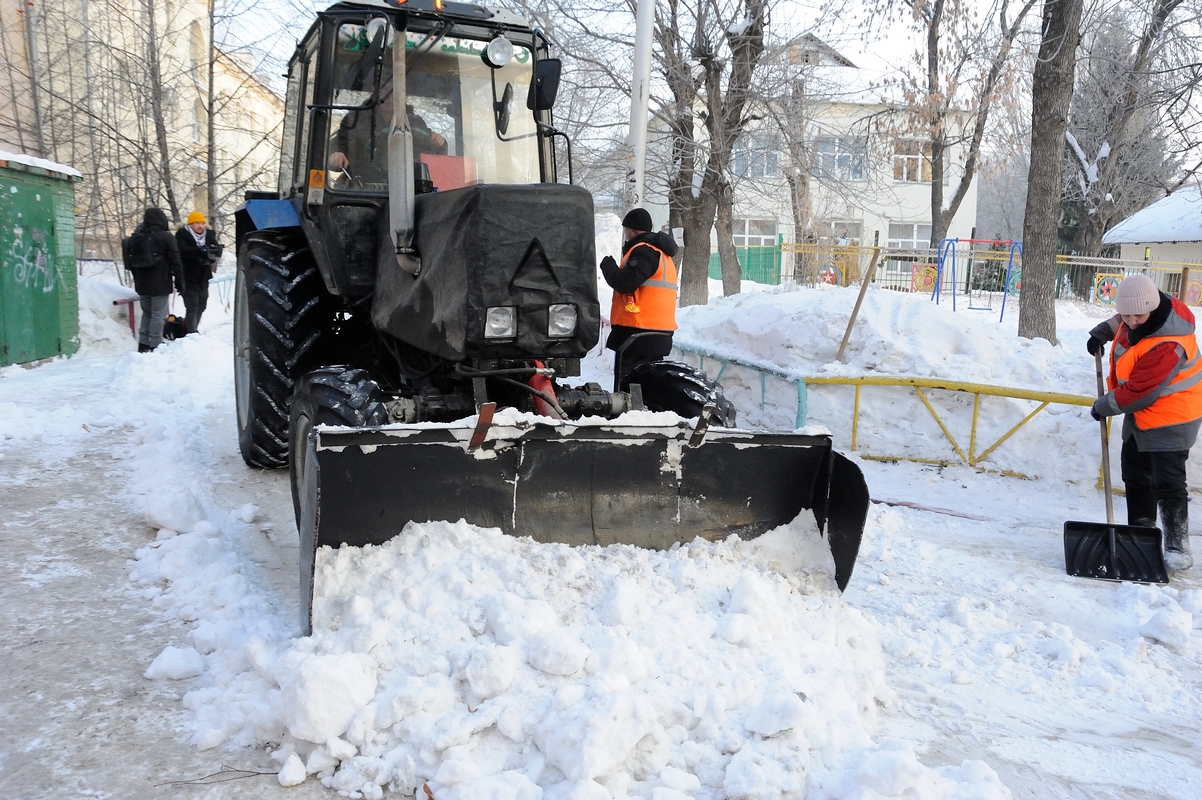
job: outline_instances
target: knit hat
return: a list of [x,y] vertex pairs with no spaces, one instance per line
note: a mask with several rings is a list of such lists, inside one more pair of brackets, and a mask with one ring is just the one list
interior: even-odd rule
[[1118,286],[1116,300],[1116,310],[1121,315],[1141,315],[1154,311],[1160,304],[1160,294],[1154,282],[1144,274],[1134,274],[1123,279]]
[[628,212],[622,221],[622,227],[638,231],[647,232],[652,231],[653,225],[649,212],[642,208],[635,208]]
[[186,223],[190,225],[196,223],[205,223],[206,219],[202,213],[198,211],[193,211],[187,216]]

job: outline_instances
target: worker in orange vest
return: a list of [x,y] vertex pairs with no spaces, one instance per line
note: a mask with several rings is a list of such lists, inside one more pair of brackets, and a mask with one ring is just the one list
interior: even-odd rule
[[612,329],[605,346],[615,351],[615,376],[621,386],[634,367],[666,357],[671,352],[678,292],[678,279],[675,264],[672,259],[678,248],[673,238],[665,232],[654,232],[650,214],[644,208],[633,208],[622,220],[624,240],[620,265],[612,256],[606,256],[601,263],[602,276],[614,291],[610,315]]
[[1194,315],[1184,303],[1159,291],[1147,275],[1134,274],[1120,282],[1116,298],[1116,316],[1091,329],[1088,350],[1092,356],[1112,340],[1108,392],[1094,403],[1090,414],[1096,419],[1123,413],[1121,464],[1130,525],[1155,526],[1158,507],[1165,536],[1166,567],[1176,572],[1193,566],[1189,541],[1186,461],[1202,424],[1202,368],[1196,336]]

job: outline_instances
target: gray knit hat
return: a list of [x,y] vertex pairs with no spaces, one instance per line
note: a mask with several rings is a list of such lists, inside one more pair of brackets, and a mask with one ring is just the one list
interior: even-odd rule
[[1116,310],[1121,315],[1140,315],[1152,312],[1159,306],[1160,300],[1159,292],[1154,282],[1144,274],[1134,274],[1123,279],[1118,286],[1116,300]]

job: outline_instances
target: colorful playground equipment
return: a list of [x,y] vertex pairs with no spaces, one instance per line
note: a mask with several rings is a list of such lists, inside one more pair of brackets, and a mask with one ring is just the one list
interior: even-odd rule
[[[1021,289],[1021,276],[1022,242],[1000,240],[946,238],[938,242],[936,269],[932,299],[939,305],[945,275],[949,272],[953,311],[956,310],[957,287],[962,283],[969,302],[968,308],[972,310],[992,310],[994,295],[1001,293],[1000,323],[1004,317],[1006,300],[1009,295],[1017,295]],[[957,273],[958,265],[962,262],[966,271],[961,280]],[[1004,274],[1000,267],[1005,261]]]

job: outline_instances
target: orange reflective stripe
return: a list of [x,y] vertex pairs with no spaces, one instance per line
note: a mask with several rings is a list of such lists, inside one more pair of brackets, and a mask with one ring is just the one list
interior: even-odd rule
[[[646,242],[636,246],[647,246],[659,254],[658,270],[631,295],[614,292],[610,319],[612,324],[650,330],[674,331],[677,327],[675,319],[675,311],[677,303],[677,277],[675,263],[661,250]],[[620,266],[625,268],[629,255],[629,250],[623,257]]]

